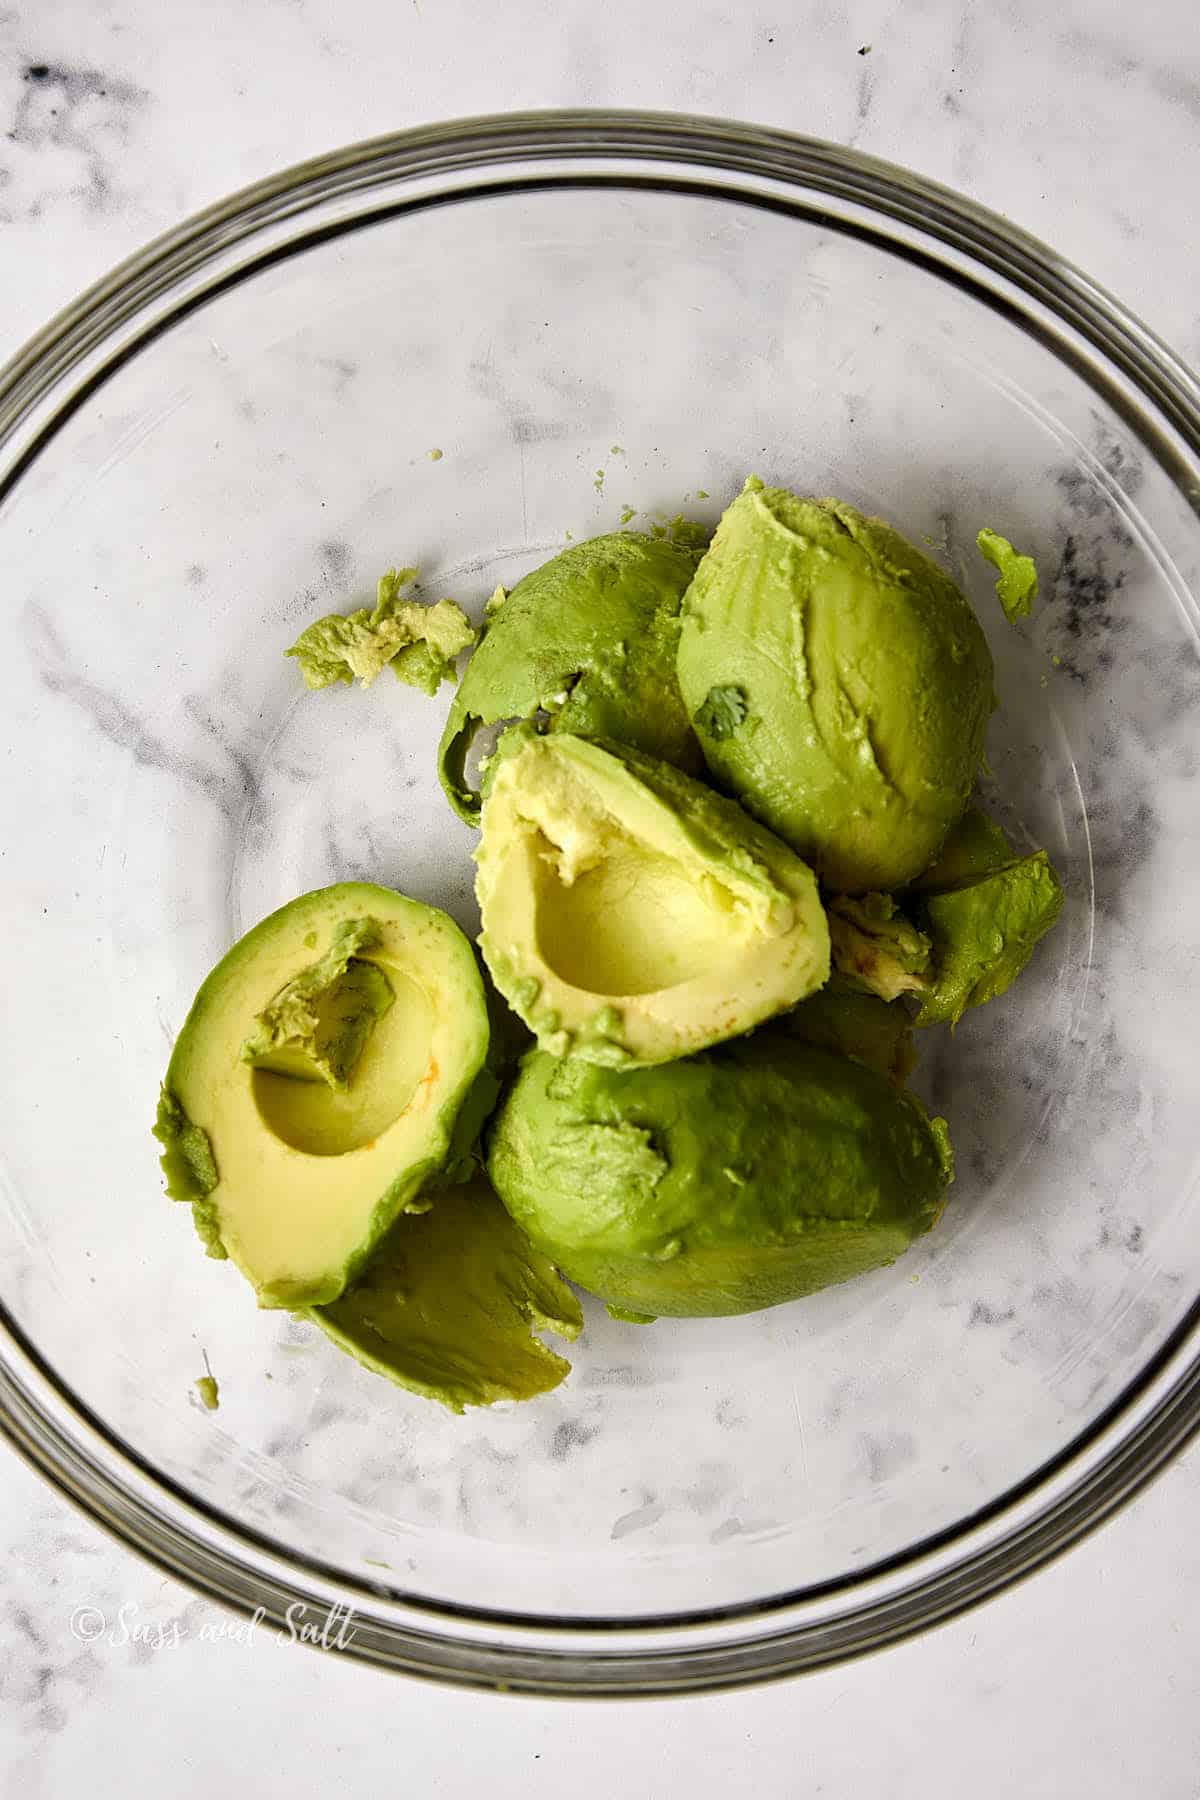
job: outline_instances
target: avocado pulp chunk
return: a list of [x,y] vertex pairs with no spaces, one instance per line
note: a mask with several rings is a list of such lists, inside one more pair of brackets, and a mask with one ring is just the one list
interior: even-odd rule
[[[263,1124],[287,1145],[314,1156],[340,1157],[374,1141],[406,1110],[427,1071],[431,1021],[429,1001],[423,990],[397,968],[365,964],[386,988],[386,1005],[381,1014],[355,1014],[348,1037],[362,1043],[351,1073],[339,1086],[327,1085],[318,1078],[276,1072],[260,1064],[253,1068],[251,1089]],[[347,972],[351,984],[345,1003],[349,1006],[362,985],[351,964]]]
[[914,879],[929,864],[965,806],[982,756],[987,721],[993,706],[992,661],[985,636],[967,600],[944,572],[888,525],[836,500],[805,498],[750,477],[723,517],[683,601],[677,666],[680,689],[709,766],[718,781],[802,856],[835,893],[889,892]]
[[335,1090],[345,1089],[373,1027],[393,1003],[394,992],[382,968],[355,955],[379,945],[380,929],[375,921],[364,918],[339,925],[328,953],[285,984],[257,1017],[255,1028],[242,1047],[242,1059],[258,1069],[306,1082],[324,1081]]
[[533,1334],[544,1329],[572,1341],[583,1327],[580,1304],[546,1257],[532,1247],[484,1180],[479,1179],[440,1191],[427,1212],[398,1218],[355,1283],[332,1305],[311,1309],[308,1315],[336,1343],[374,1371],[455,1411],[499,1401],[530,1398],[559,1386],[571,1366]]

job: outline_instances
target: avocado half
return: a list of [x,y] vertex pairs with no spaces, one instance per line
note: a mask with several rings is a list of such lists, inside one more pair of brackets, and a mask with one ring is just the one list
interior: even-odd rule
[[497,987],[548,1052],[621,1068],[667,1062],[747,1030],[819,989],[829,975],[829,932],[813,874],[793,852],[726,799],[680,771],[625,747],[519,727],[505,735],[488,776],[477,865],[477,891],[482,917],[481,951]]
[[490,1036],[483,984],[471,945],[446,914],[378,885],[348,882],[303,895],[270,916],[239,940],[203,984],[181,1030],[165,1077],[156,1128],[169,1195],[192,1202],[198,1228],[212,1255],[229,1256],[255,1288],[260,1306],[293,1308],[334,1302],[400,1213],[424,1207],[422,1191],[455,1152],[460,1117],[479,1125],[477,1105]]
[[498,1194],[531,1241],[568,1276],[625,1314],[701,1316],[744,1313],[786,1302],[892,1262],[939,1218],[953,1167],[946,1126],[874,1068],[793,1039],[777,1025],[748,1038],[663,1067],[619,1072],[531,1051],[494,1124],[488,1168]]
[[478,823],[481,800],[468,783],[464,764],[482,726],[544,714],[551,730],[628,743],[656,757],[699,772],[704,763],[679,692],[675,666],[681,600],[696,568],[696,552],[663,539],[624,531],[576,543],[524,577],[506,597],[501,589],[490,607],[484,637],[471,658],[451,704],[439,750],[439,778],[452,807],[467,823]]
[[931,862],[968,802],[994,701],[991,653],[971,606],[949,577],[890,526],[838,501],[805,499],[752,477],[725,513],[684,600],[677,664],[680,688],[710,770],[751,812],[796,849],[835,893],[891,892],[914,880]]

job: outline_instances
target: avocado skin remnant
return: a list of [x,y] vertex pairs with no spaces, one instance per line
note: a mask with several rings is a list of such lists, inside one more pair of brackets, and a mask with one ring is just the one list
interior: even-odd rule
[[684,1316],[736,1314],[782,1303],[891,1262],[938,1220],[953,1169],[945,1121],[930,1119],[918,1101],[863,1064],[796,1041],[778,1024],[687,1060],[649,1069],[618,1071],[531,1051],[497,1117],[490,1143],[489,1171],[500,1198],[532,1240],[567,1276],[615,1307],[646,1314]]

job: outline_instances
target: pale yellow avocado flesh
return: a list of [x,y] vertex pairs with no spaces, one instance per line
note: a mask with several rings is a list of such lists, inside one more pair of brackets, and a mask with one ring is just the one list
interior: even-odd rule
[[484,956],[501,991],[550,1052],[617,1066],[649,1065],[686,1055],[749,1028],[814,991],[829,975],[829,937],[814,877],[795,854],[729,802],[686,775],[627,749],[558,734],[529,738],[503,756],[488,786],[477,866]]
[[[349,882],[304,896],[272,915],[239,941],[201,987],[175,1048],[164,1084],[192,1123],[208,1135],[218,1179],[205,1203],[223,1248],[255,1288],[261,1305],[296,1307],[335,1300],[400,1211],[420,1208],[421,1189],[446,1160],[457,1115],[487,1055],[488,1025],[481,977],[468,941],[447,915],[380,886]],[[357,954],[384,972],[395,999],[371,1029],[344,1090],[250,1066],[240,1053],[259,1016],[278,992],[322,955],[340,924],[365,917],[379,928],[371,948]]]

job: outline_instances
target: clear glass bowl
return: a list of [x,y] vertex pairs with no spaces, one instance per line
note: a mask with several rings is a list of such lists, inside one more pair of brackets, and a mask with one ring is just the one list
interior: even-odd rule
[[[360,145],[264,182],[160,239],[60,316],[0,377],[0,540],[7,636],[0,672],[4,908],[2,1406],[8,1435],[50,1479],[131,1545],[210,1595],[282,1621],[353,1608],[353,1655],[445,1679],[575,1693],[670,1691],[764,1678],[882,1645],[996,1591],[1103,1519],[1181,1444],[1200,1418],[1196,882],[1200,875],[1200,396],[1190,375],[1133,318],[1048,250],[958,197],[846,150],[738,125],[655,116],[565,114],[469,121]],[[443,905],[473,929],[471,836],[441,801],[432,758],[445,705],[395,685],[308,695],[281,652],[313,613],[363,602],[384,567],[405,560],[472,607],[566,540],[680,511],[711,521],[749,471],[881,513],[937,553],[970,593],[992,639],[1001,703],[989,744],[993,804],[1022,841],[1049,846],[1069,892],[1063,921],[1009,997],[926,1041],[920,1084],[952,1121],[960,1174],[941,1227],[891,1270],[758,1317],[629,1327],[592,1306],[568,1383],[542,1402],[453,1417],[374,1378],[285,1314],[257,1312],[233,1267],[204,1262],[186,1211],[164,1201],[149,1125],[168,1049],[200,978],[242,930],[294,893],[340,878],[372,877]],[[972,540],[989,523],[1038,557],[1044,591],[1030,625],[1006,624]],[[195,1403],[203,1351],[222,1385],[218,1414]]]

